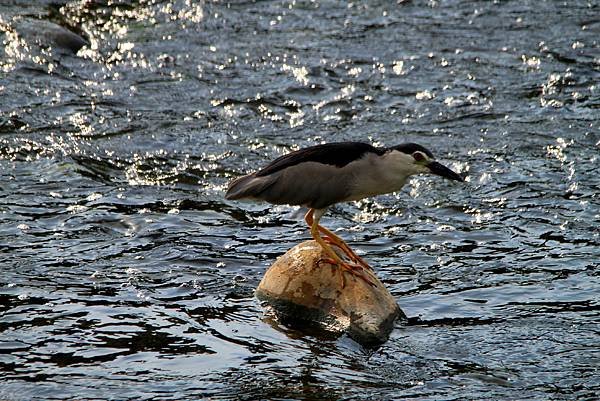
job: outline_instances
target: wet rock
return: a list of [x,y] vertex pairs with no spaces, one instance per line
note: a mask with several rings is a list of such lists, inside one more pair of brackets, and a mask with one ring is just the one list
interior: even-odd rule
[[317,242],[311,240],[299,244],[277,259],[265,274],[256,291],[256,296],[269,304],[284,322],[293,322],[297,327],[306,324],[313,326],[317,325],[328,331],[346,332],[357,341],[363,343],[383,342],[387,339],[396,318],[405,316],[390,293],[374,274],[370,273],[372,285],[346,272],[342,274],[337,266],[320,261],[327,256]]
[[83,47],[89,44],[83,37],[61,26],[49,21],[18,17],[13,22],[13,26],[15,30],[23,40],[30,44],[37,45],[44,48],[51,47],[65,53],[75,54]]

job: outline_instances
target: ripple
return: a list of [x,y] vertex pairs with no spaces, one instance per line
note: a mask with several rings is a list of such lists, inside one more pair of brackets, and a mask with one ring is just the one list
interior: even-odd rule
[[[324,2],[247,2],[192,4],[181,1],[145,2],[135,5],[80,1],[61,5],[24,1],[4,7],[0,23],[2,62],[0,129],[0,366],[0,394],[9,399],[102,399],[116,395],[121,399],[441,399],[595,399],[600,387],[597,373],[599,216],[597,165],[598,144],[597,27],[587,2],[525,4],[460,2],[339,4]],[[414,177],[402,192],[333,207],[323,220],[373,265],[408,317],[379,348],[365,348],[348,339],[289,327],[270,316],[252,294],[271,261],[309,235],[302,218],[303,210],[226,201],[222,197],[228,181],[292,150],[318,143],[359,139],[383,147],[405,142],[422,143],[468,179],[460,186],[432,177]]]

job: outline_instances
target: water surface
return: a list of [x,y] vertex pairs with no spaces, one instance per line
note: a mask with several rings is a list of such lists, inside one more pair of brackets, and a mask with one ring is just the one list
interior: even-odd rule
[[[0,5],[0,376],[0,398],[10,400],[115,399],[316,400],[381,399],[595,399],[600,391],[600,199],[599,157],[600,5],[597,1],[537,1],[515,2],[428,1],[370,2],[299,1],[208,3],[171,1],[85,2],[18,1]],[[385,147],[410,140],[428,146],[444,163],[468,176],[464,186],[432,177],[415,177],[402,192],[335,207],[322,221],[349,241],[373,265],[410,320],[396,325],[388,343],[367,349],[346,337],[326,338],[289,329],[270,318],[252,294],[267,267],[282,253],[309,236],[300,209],[224,201],[226,182],[298,147],[343,140],[359,140]],[[59,26],[72,31],[88,43],[80,51],[60,38]]]

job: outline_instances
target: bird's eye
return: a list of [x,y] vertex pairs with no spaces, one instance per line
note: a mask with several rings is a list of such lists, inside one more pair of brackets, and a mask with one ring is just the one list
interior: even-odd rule
[[421,152],[417,151],[412,154],[412,155],[416,162],[422,162],[426,160],[426,156]]

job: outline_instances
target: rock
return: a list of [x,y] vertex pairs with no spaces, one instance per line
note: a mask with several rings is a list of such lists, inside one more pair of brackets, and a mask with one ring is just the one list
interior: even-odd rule
[[296,326],[306,324],[312,326],[316,325],[323,329],[340,333],[347,332],[349,336],[361,343],[383,342],[387,339],[397,317],[406,318],[394,298],[374,274],[370,273],[374,286],[346,272],[342,275],[338,267],[322,261],[327,256],[316,241],[312,240],[299,244],[277,259],[265,274],[256,291],[256,296],[270,305],[284,322],[294,322]]
[[14,28],[18,35],[30,45],[36,45],[43,48],[47,47],[51,47],[66,53],[75,54],[84,46],[89,45],[88,41],[79,35],[65,28],[50,21],[17,17],[12,23]]

